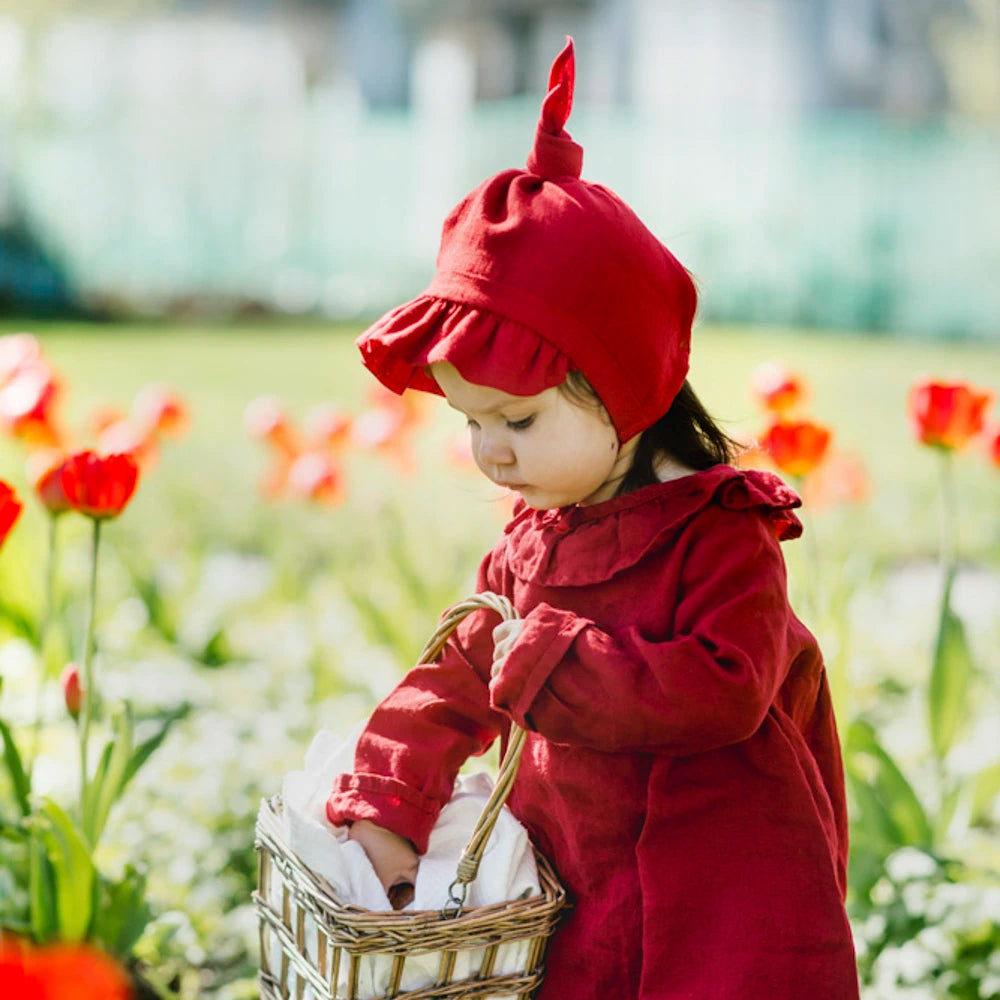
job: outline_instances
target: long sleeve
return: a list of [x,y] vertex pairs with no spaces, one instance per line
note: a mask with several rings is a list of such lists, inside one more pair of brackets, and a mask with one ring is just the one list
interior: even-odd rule
[[[437,662],[414,667],[374,711],[357,745],[353,774],[339,776],[326,805],[327,817],[335,824],[366,818],[413,841],[418,853],[423,853],[440,810],[449,800],[458,770],[468,757],[485,752],[501,730],[505,718],[490,707],[487,683],[492,657],[492,629],[499,621],[493,613],[477,610],[464,619],[450,638]],[[489,556],[479,569],[477,592],[486,589]]]
[[[520,724],[556,742],[613,752],[645,750],[685,756],[744,740],[757,730],[783,681],[792,658],[787,643],[789,614],[783,560],[772,530],[763,518],[712,506],[695,520],[681,571],[673,634],[665,640],[645,637],[634,625],[606,632],[589,620],[541,602],[529,611],[524,629],[491,685],[492,703]],[[659,595],[636,595],[636,600],[659,600]]]

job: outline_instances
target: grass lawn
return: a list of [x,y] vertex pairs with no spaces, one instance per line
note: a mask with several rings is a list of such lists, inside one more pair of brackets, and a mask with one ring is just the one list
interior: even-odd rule
[[[276,394],[298,418],[317,402],[334,401],[355,412],[361,409],[367,380],[352,342],[361,327],[313,322],[253,323],[234,325],[112,325],[8,322],[0,325],[0,334],[28,328],[41,338],[44,350],[66,379],[65,412],[69,425],[84,428],[88,414],[100,404],[128,405],[136,391],[150,381],[164,381],[187,397],[194,419],[191,435],[164,453],[161,473],[193,502],[226,510],[225,524],[242,524],[256,506],[255,485],[263,470],[264,454],[243,430],[242,414],[248,400],[262,394]],[[914,443],[907,425],[906,398],[911,381],[919,374],[966,378],[1000,392],[1000,344],[932,342],[806,330],[704,326],[695,332],[691,381],[708,406],[728,429],[752,435],[761,424],[747,387],[748,375],[761,360],[777,358],[803,374],[812,388],[811,416],[833,427],[836,446],[862,458],[871,480],[871,502],[861,507],[815,513],[820,544],[840,555],[863,547],[874,559],[892,561],[933,554],[937,543],[937,456]],[[421,443],[422,470],[410,480],[365,475],[358,500],[364,507],[383,494],[405,490],[409,508],[453,526],[455,516],[487,542],[499,523],[488,502],[469,505],[470,498],[487,501],[490,495],[467,474],[457,473],[435,457],[446,435],[462,431],[458,418],[438,405],[431,429]],[[1000,560],[1000,522],[994,515],[1000,474],[977,454],[961,455],[956,476],[961,500],[961,553],[977,560]],[[19,452],[6,446],[0,453],[4,472],[16,479]]]

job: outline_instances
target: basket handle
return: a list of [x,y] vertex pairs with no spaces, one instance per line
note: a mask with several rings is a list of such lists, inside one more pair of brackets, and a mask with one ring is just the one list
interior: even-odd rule
[[[492,792],[463,851],[458,864],[456,878],[449,888],[449,899],[441,911],[444,917],[459,917],[464,906],[468,885],[475,879],[487,843],[511,790],[518,769],[526,735],[524,730],[512,722],[506,751]],[[494,611],[505,621],[521,618],[507,597],[486,591],[474,595],[448,609],[442,617],[436,630],[428,640],[419,658],[420,663],[432,662],[444,646],[448,638],[461,621],[471,612],[482,609]]]

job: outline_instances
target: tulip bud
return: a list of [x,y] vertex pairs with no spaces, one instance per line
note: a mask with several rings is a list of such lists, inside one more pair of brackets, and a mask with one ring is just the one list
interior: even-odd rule
[[60,681],[67,710],[72,717],[76,719],[82,706],[83,690],[80,680],[77,663],[71,662],[66,665],[61,675]]

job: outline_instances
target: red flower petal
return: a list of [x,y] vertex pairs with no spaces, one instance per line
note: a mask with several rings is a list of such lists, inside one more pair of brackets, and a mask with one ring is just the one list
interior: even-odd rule
[[95,518],[113,518],[119,515],[132,497],[138,481],[138,467],[134,458],[127,454],[113,454],[102,458],[90,450],[72,455],[63,466],[61,476],[62,487],[72,508],[82,514]]

